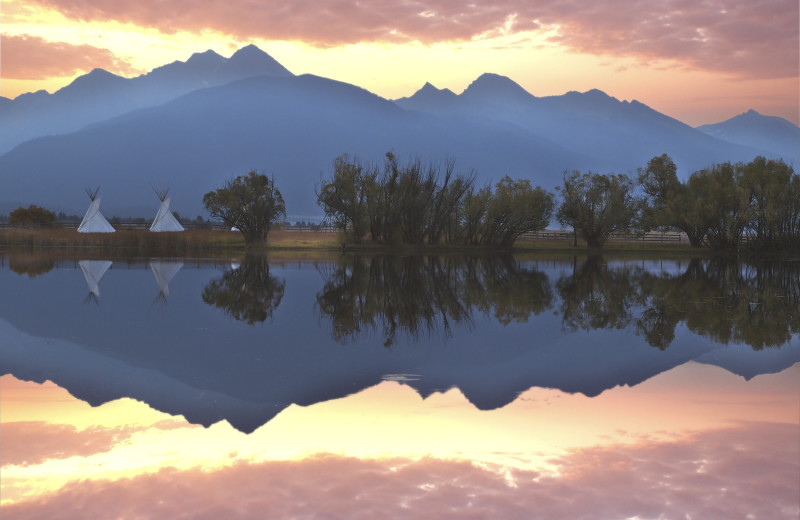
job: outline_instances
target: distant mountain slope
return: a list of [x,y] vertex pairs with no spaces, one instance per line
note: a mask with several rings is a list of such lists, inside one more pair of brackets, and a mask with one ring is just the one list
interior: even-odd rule
[[0,154],[31,138],[72,132],[88,124],[102,121],[139,108],[158,105],[194,90],[228,83],[245,78],[263,75],[285,77],[293,74],[268,55],[251,44],[239,50],[229,58],[225,58],[212,51],[194,54],[185,62],[178,61],[155,69],[149,73],[135,78],[122,78],[99,68],[76,79],[69,85],[51,94],[42,91],[23,95],[0,104]]
[[658,112],[637,101],[620,101],[596,89],[584,93],[572,92],[559,96],[537,98],[508,78],[494,74],[483,74],[467,87],[463,93],[449,97],[433,95],[428,85],[412,96],[394,101],[401,107],[425,113],[459,115],[506,122],[546,139],[562,147],[598,159],[591,167],[595,171],[613,171],[628,173],[645,164],[653,156],[667,153],[671,155],[684,177],[692,171],[720,161],[749,159],[761,151],[744,142],[733,146],[729,143],[713,139],[683,123]]
[[738,144],[744,144],[767,150],[773,158],[783,158],[788,161],[796,160],[795,166],[800,165],[800,129],[789,121],[780,117],[763,115],[751,109],[746,112],[720,123],[703,125],[696,128],[700,131],[718,139]]
[[168,183],[172,188],[174,210],[194,216],[202,212],[202,195],[233,176],[255,169],[274,174],[291,215],[320,215],[313,188],[323,174],[327,175],[336,156],[346,153],[358,155],[365,160],[381,162],[386,151],[394,150],[402,161],[417,153],[422,159],[440,161],[454,156],[458,170],[477,169],[482,182],[498,181],[505,174],[528,177],[552,190],[564,168],[588,168],[594,160],[562,149],[553,143],[500,121],[468,121],[456,116],[432,116],[403,110],[393,103],[354,86],[306,74],[298,77],[259,77],[193,92],[161,106],[139,110],[67,135],[30,140],[0,158],[0,175],[5,201],[31,201],[51,207],[63,207],[79,213],[86,204],[83,186],[103,185],[103,210],[106,215],[149,214],[153,198],[150,185]]

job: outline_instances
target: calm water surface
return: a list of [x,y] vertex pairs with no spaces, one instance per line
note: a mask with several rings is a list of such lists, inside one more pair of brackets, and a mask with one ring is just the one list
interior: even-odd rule
[[799,518],[800,509],[800,262],[742,263],[718,260],[623,260],[581,257],[557,260],[533,257],[343,257],[337,260],[289,260],[258,257],[229,260],[166,259],[105,260],[6,254],[0,257],[0,502],[3,518],[653,518]]

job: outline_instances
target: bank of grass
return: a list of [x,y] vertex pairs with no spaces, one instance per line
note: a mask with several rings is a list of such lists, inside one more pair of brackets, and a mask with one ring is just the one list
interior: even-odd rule
[[[6,229],[0,231],[0,246],[6,249],[75,251],[88,256],[107,255],[109,251],[130,256],[239,256],[247,251],[242,235],[238,232],[215,230],[189,230],[178,233],[153,233],[146,230],[121,230],[111,234],[82,234],[73,229]],[[602,250],[592,250],[580,241],[576,247],[571,240],[555,239],[519,239],[512,251],[520,253],[586,254],[595,252],[604,254],[633,253],[652,255],[702,256],[711,252],[706,248],[692,248],[689,244],[672,242],[608,241]],[[343,249],[342,233],[277,229],[271,231],[266,245],[249,249],[256,251],[268,251],[272,255],[308,256],[311,252],[340,253]],[[388,246],[367,242],[357,245],[347,244],[343,250],[350,253],[412,253],[421,252],[429,254],[446,253],[495,252],[496,248],[455,245],[406,245]]]
[[211,230],[189,230],[177,233],[153,233],[146,230],[120,230],[114,233],[79,233],[73,229],[0,229],[0,247],[11,249],[46,250],[50,249],[69,250],[81,250],[85,252],[114,250],[133,255],[154,256],[173,256],[238,252],[246,250],[240,233]]

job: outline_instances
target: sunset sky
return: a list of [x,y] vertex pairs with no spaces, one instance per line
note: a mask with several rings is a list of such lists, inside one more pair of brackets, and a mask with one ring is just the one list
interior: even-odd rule
[[794,0],[755,2],[748,0],[664,0],[660,2],[603,0],[593,2],[506,0],[464,2],[449,0],[378,0],[373,2],[244,0],[179,2],[166,0],[3,0],[0,7],[1,48],[0,95],[10,97],[42,88],[52,92],[97,66],[124,76],[135,76],[172,61],[187,59],[192,53],[212,49],[226,57],[245,44],[254,43],[295,73],[311,73],[356,84],[388,99],[410,95],[427,81],[458,93],[484,71],[509,76],[535,95],[544,96],[598,88],[620,99],[637,100],[692,125],[721,121],[752,108],[764,114],[778,115],[798,124],[798,2]]

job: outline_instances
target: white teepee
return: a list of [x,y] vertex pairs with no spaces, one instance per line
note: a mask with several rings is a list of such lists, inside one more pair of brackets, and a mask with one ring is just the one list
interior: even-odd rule
[[179,232],[184,231],[183,227],[174,216],[169,209],[171,199],[166,197],[169,190],[168,189],[158,190],[153,189],[161,202],[159,210],[149,230],[153,232]]
[[112,266],[112,261],[82,260],[78,262],[83,273],[90,292],[90,296],[98,297],[100,296],[99,285],[100,280],[108,269]]
[[115,230],[102,214],[99,209],[101,198],[97,197],[99,187],[93,191],[87,188],[86,191],[92,201],[81,223],[78,228],[78,232],[83,233],[113,233]]

